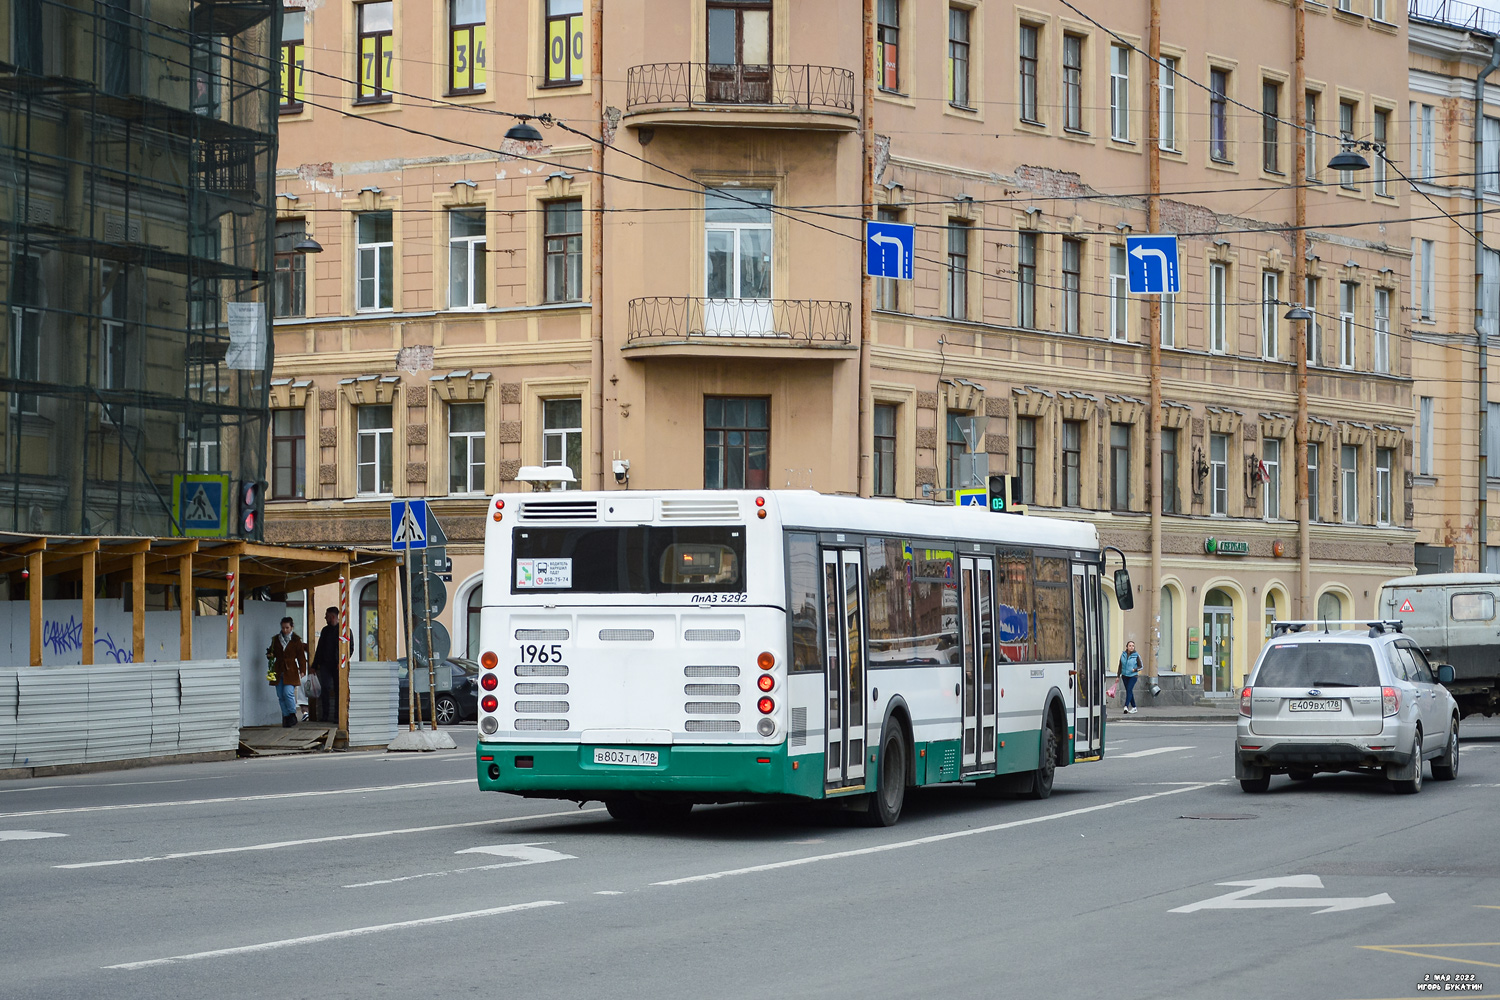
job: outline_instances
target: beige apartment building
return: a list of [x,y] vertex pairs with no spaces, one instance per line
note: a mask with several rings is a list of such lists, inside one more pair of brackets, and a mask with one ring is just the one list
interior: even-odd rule
[[[529,488],[514,480],[520,465],[567,464],[584,488],[620,489],[611,462],[628,459],[631,488],[791,487],[939,502],[989,474],[1017,474],[1031,515],[1087,519],[1127,554],[1139,591],[1134,612],[1112,614],[1112,657],[1133,636],[1154,668],[1227,695],[1244,676],[1274,617],[1368,615],[1380,582],[1413,569],[1412,195],[1399,170],[1406,148],[1406,10],[1395,0],[1202,2],[1161,0],[1158,39],[1148,2],[959,0],[455,0],[433,3],[313,1],[286,11],[288,63],[277,187],[281,226],[268,539],[383,542],[391,497],[429,496],[452,541],[454,649],[475,651],[486,495]],[[1180,293],[1160,305],[1127,293],[1126,237],[1152,231],[1179,235]],[[863,280],[865,216],[915,225],[914,280]],[[1385,148],[1372,170],[1339,174],[1324,167],[1346,136]],[[1284,316],[1302,302],[1316,313],[1304,366],[1298,363],[1302,322]],[[1299,402],[1305,402],[1307,461],[1298,462]],[[367,627],[377,607],[372,590],[355,596]],[[1298,477],[1305,468],[1310,517],[1300,523]],[[529,115],[541,141],[512,128]],[[310,234],[322,253],[293,251]]]

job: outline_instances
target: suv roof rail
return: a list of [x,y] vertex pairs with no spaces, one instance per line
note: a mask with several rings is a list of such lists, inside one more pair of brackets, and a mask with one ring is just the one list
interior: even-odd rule
[[1399,620],[1374,620],[1363,618],[1357,619],[1276,620],[1272,622],[1273,634],[1297,633],[1306,628],[1316,628],[1321,625],[1323,631],[1329,631],[1328,627],[1335,624],[1343,626],[1351,625],[1368,628],[1370,636],[1374,637],[1387,631],[1402,632],[1404,623]]

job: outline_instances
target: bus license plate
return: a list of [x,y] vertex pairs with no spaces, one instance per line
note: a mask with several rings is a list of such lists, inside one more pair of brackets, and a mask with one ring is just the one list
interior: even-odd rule
[[594,752],[594,764],[658,767],[658,752],[646,750],[628,750],[596,748]]
[[1289,704],[1289,710],[1295,712],[1340,712],[1342,708],[1342,699],[1305,699],[1303,700],[1292,700]]

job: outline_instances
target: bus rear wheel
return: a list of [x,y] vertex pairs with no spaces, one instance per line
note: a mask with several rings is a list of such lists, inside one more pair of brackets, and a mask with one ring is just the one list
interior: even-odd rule
[[1049,718],[1044,727],[1041,739],[1038,767],[1033,773],[1031,787],[1024,792],[1022,797],[1040,800],[1049,798],[1053,790],[1060,740],[1053,721]]
[[867,825],[874,827],[890,827],[898,821],[903,808],[906,782],[908,752],[904,735],[898,724],[888,724],[879,757],[877,789],[869,797],[865,819]]
[[611,817],[621,823],[638,826],[664,826],[685,820],[692,810],[693,804],[688,802],[650,801],[628,794],[605,799],[605,806]]

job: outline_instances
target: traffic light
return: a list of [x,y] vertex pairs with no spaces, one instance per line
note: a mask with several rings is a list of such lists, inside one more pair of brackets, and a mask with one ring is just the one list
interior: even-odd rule
[[259,539],[261,534],[264,497],[267,485],[264,481],[243,481],[240,485],[238,500],[238,510],[237,533],[244,538]]
[[1021,498],[1021,477],[997,475],[988,477],[988,502],[990,511],[1012,513],[1019,507]]

